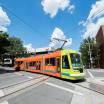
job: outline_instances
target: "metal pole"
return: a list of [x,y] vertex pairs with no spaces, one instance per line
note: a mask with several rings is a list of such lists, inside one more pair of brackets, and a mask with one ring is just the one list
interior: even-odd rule
[[91,68],[93,68],[92,63],[93,65],[92,59],[92,55],[90,43],[88,43],[89,47],[89,48],[90,60]]

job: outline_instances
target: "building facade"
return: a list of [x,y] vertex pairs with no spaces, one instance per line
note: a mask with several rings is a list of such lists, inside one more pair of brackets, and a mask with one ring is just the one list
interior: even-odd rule
[[103,69],[104,69],[104,25],[102,25],[99,30],[96,36],[96,40],[99,48],[99,67]]

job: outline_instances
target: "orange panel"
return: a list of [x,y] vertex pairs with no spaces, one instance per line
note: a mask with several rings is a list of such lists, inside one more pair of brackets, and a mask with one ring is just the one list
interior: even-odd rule
[[44,59],[45,58],[57,57],[61,56],[61,51],[58,51],[50,53],[44,55]]

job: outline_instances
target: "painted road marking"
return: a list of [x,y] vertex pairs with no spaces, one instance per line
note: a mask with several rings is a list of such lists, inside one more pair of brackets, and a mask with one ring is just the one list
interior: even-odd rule
[[30,76],[24,75],[21,73],[16,73],[18,72],[14,73],[17,75],[24,76],[30,79],[34,79],[34,78]]
[[4,102],[0,103],[1,104],[9,104],[8,101],[2,101]]
[[3,97],[4,95],[4,93],[1,89],[0,91],[0,97]]
[[17,75],[23,76],[22,75],[24,74],[16,72],[14,73]]
[[104,72],[104,70],[102,69],[92,69],[89,71],[98,72]]
[[47,82],[45,82],[45,84],[58,88],[64,90],[68,92],[70,92],[74,94],[81,95],[79,96],[84,96],[82,93],[78,92],[75,91],[61,86],[51,83]]
[[87,71],[89,74],[91,78],[95,78],[94,77],[91,72],[87,70]]
[[30,79],[34,79],[34,78],[30,76],[26,76]]

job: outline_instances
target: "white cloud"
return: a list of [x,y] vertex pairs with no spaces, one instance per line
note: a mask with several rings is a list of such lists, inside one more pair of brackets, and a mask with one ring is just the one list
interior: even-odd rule
[[7,14],[2,8],[1,6],[0,8],[0,30],[3,31],[7,31],[7,26],[10,25],[11,22]]
[[85,26],[85,21],[81,20],[83,21],[79,21],[78,25],[81,25]]
[[7,32],[7,28],[2,26],[0,26],[0,31]]
[[63,11],[67,8],[69,8],[69,10],[72,14],[74,7],[75,9],[74,5],[72,5],[70,4],[70,0],[42,0],[41,4],[43,7],[43,9],[45,13],[50,15],[51,18],[55,17],[59,10],[62,10]]
[[33,48],[31,43],[28,44],[23,46],[27,49],[28,52],[35,52],[35,49]]
[[83,20],[79,22],[79,25],[83,25],[85,29],[84,32],[83,38],[86,38],[90,36],[91,37],[95,37],[101,25],[104,25],[104,0],[99,0],[94,3],[96,4],[93,4],[88,16],[86,20],[87,21],[83,21]]
[[61,41],[59,41],[52,39],[55,38],[67,40],[67,43],[64,45],[67,47],[71,45],[72,43],[72,38],[67,39],[63,31],[60,29],[56,27],[53,32],[51,36],[51,41],[49,45],[49,47],[52,47],[57,48],[62,47],[60,46],[64,43]]
[[69,5],[68,11],[72,14],[75,8],[74,4],[73,6],[72,4],[70,7]]
[[86,30],[83,37],[86,38],[89,36],[91,37],[95,37],[101,25],[104,25],[104,17],[102,17],[98,19],[96,23],[92,23],[92,22],[87,24],[86,26]]
[[92,20],[96,18],[97,17],[101,17],[99,16],[104,15],[104,0],[98,0],[100,1],[96,1],[96,3],[92,5],[92,7],[88,17],[87,20],[91,21]]

